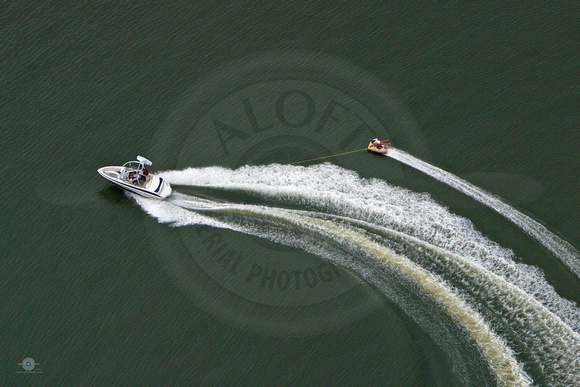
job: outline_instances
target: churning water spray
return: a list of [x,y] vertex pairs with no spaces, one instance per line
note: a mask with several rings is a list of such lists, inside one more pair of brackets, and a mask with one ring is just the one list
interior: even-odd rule
[[[222,202],[176,193],[171,199],[163,202],[137,198],[138,203],[150,214],[162,222],[180,226],[200,224],[229,229],[265,238],[312,252],[352,270],[384,292],[387,297],[397,299],[398,295],[389,290],[385,276],[394,272],[404,280],[412,282],[442,308],[473,340],[501,384],[526,385],[531,381],[515,360],[518,353],[527,352],[524,368],[542,374],[543,382],[564,385],[580,385],[580,366],[578,358],[580,351],[580,312],[575,304],[560,297],[544,278],[539,269],[514,262],[513,253],[482,236],[467,219],[454,215],[425,194],[419,194],[376,179],[362,179],[354,172],[329,164],[307,167],[283,166],[248,166],[233,170],[216,167],[170,171],[162,174],[170,183],[208,190],[217,193],[251,196],[255,202],[268,205],[251,205],[229,202]],[[343,245],[339,252],[332,250],[332,244],[314,243],[327,239]],[[412,315],[412,307],[403,300],[399,304]],[[422,316],[413,316],[418,322]]]
[[483,204],[491,208],[515,224],[540,243],[565,264],[576,276],[580,277],[580,252],[569,243],[556,235],[550,231],[543,225],[517,210],[498,197],[464,180],[453,174],[419,159],[399,149],[394,148],[389,151],[388,156],[421,171],[442,182],[462,192]]

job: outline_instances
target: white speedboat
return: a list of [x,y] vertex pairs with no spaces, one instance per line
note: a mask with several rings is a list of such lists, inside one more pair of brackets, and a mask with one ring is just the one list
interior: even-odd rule
[[126,163],[122,166],[108,166],[97,169],[99,174],[111,182],[124,189],[146,197],[163,200],[171,194],[172,190],[170,185],[162,178],[148,173],[146,166],[151,166],[152,162],[141,156],[137,156],[137,161],[131,161]]

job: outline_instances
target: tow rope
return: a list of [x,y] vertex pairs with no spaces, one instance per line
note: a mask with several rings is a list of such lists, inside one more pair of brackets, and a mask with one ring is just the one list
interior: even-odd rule
[[363,148],[363,149],[356,150],[342,153],[326,156],[312,159],[295,162],[287,164],[285,165],[290,165],[303,163],[327,158],[335,157],[347,154],[363,151],[368,149],[367,148]]

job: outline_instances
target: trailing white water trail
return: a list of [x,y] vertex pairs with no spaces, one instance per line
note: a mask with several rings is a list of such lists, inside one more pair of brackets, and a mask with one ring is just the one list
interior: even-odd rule
[[434,166],[394,147],[386,156],[393,158],[423,172],[440,181],[466,194],[485,205],[491,208],[511,221],[544,246],[566,265],[576,276],[580,277],[580,254],[576,248],[566,241],[554,234],[541,224],[528,216],[515,209],[498,197],[440,168]]
[[573,330],[558,317],[545,308],[542,304],[519,288],[505,281],[500,277],[492,273],[462,257],[405,234],[358,220],[342,218],[347,223],[359,226],[385,238],[388,244],[394,244],[394,250],[408,257],[432,273],[439,275],[468,300],[472,306],[482,314],[495,330],[507,339],[513,349],[532,358],[531,362],[544,377],[543,384],[552,385],[580,385],[580,335]]
[[[207,220],[211,225],[243,232],[301,248],[329,259],[329,256],[320,245],[309,243],[305,244],[283,233],[284,225],[297,226],[319,235],[328,237],[337,243],[359,251],[377,260],[393,271],[411,281],[422,291],[438,303],[469,335],[478,346],[482,356],[496,377],[498,384],[508,386],[526,386],[531,384],[531,380],[514,357],[513,351],[492,331],[484,320],[442,280],[405,257],[397,254],[384,245],[376,242],[372,238],[353,228],[331,221],[308,216],[297,211],[247,205],[236,205],[217,203],[213,207],[206,201],[197,201],[195,197],[185,201],[183,195],[171,202],[158,202],[135,196],[136,200],[150,214],[156,217],[162,222],[172,222],[176,225],[195,224],[206,224]],[[356,263],[352,264],[342,259],[333,260],[355,271],[368,281],[380,287],[383,279],[379,278],[370,271]],[[205,212],[222,212],[226,217],[237,216],[239,223],[231,220],[227,222],[210,220],[211,216],[192,216],[187,223],[189,209]],[[251,217],[258,218],[261,222],[270,224],[267,231],[245,224],[244,220]],[[405,311],[410,305],[401,305]],[[272,225],[276,231],[272,231]]]
[[[531,367],[543,375],[542,385],[577,385],[580,381],[580,362],[578,358],[580,351],[580,336],[558,317],[546,309],[542,304],[522,290],[476,264],[462,257],[400,232],[358,220],[316,213],[293,210],[287,210],[223,203],[212,206],[209,201],[203,201],[183,195],[176,204],[183,207],[205,211],[222,211],[226,213],[237,213],[243,217],[276,218],[299,224],[303,227],[310,227],[315,218],[325,221],[317,223],[318,233],[329,233],[330,224],[336,229],[338,220],[358,227],[385,238],[387,243],[380,243],[381,248],[390,254],[392,252],[386,245],[392,244],[400,254],[398,258],[409,257],[422,268],[427,268],[429,274],[438,274],[456,290],[448,289],[454,296],[457,291],[470,301],[474,308],[484,315],[493,328],[501,333],[518,353],[525,353]],[[361,231],[342,227],[335,235],[367,253],[369,245]],[[373,255],[392,266],[392,262],[375,251]],[[487,345],[488,336],[480,337],[475,340],[480,344]],[[445,304],[448,312],[457,319],[457,311],[448,311],[449,305]],[[417,274],[418,266],[412,266],[413,273]],[[472,335],[473,326],[465,327]],[[425,283],[419,281],[420,288],[424,289]],[[453,298],[454,308],[459,306]],[[434,290],[429,286],[431,295]],[[330,223],[323,218],[330,218]],[[461,304],[462,308],[468,306]]]
[[338,215],[367,222],[401,232],[468,259],[532,295],[576,331],[580,333],[580,310],[574,303],[561,297],[546,280],[541,270],[536,267],[514,262],[513,252],[500,246],[481,235],[467,219],[454,215],[427,195],[413,192],[376,179],[362,179],[354,172],[329,164],[323,164],[306,167],[273,165],[265,166],[248,166],[233,170],[219,167],[199,168],[166,172],[162,175],[173,184],[177,184],[252,195],[261,202],[270,201],[277,205],[292,205],[322,213]]
[[[442,305],[446,305],[439,297],[447,298],[443,294],[433,295],[436,289],[443,289],[462,302],[460,308],[467,308],[493,330],[507,341],[503,346],[501,359],[513,349],[534,375],[542,375],[538,382],[551,385],[580,385],[580,340],[577,333],[580,329],[580,311],[575,304],[560,297],[548,283],[539,269],[514,262],[512,252],[483,237],[468,220],[452,214],[428,196],[392,186],[381,180],[362,179],[353,172],[328,164],[306,167],[272,165],[242,168],[235,170],[215,167],[164,172],[163,176],[172,184],[188,185],[193,191],[201,187],[232,196],[245,195],[258,202],[311,210],[311,212],[213,201],[176,193],[166,203],[137,198],[141,205],[160,221],[177,225],[202,224],[235,230],[297,247],[332,260],[358,273],[395,300],[399,297],[384,279],[384,273],[395,268],[423,288],[423,284],[419,279],[426,273],[444,285],[427,286],[430,295]],[[347,256],[365,254],[386,265],[380,271],[373,270],[373,261],[348,261]],[[320,242],[324,238],[350,248],[331,253],[332,243],[323,248]],[[489,364],[503,381],[513,377],[501,376],[503,366]],[[404,309],[419,322],[422,318],[408,305]],[[479,346],[486,346],[484,339],[469,331]],[[524,373],[519,372],[518,383],[529,381]],[[465,325],[459,322],[466,331],[482,325]],[[461,313],[457,311],[448,311],[456,320]],[[296,228],[302,229],[301,238],[296,237]],[[414,268],[407,272],[401,269],[400,265]],[[423,271],[417,278],[410,275]]]

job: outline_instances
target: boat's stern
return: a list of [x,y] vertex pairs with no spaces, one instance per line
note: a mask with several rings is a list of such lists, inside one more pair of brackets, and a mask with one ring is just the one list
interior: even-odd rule
[[144,196],[154,197],[160,199],[164,199],[172,193],[172,189],[168,182],[164,178],[157,176],[151,176],[147,183],[146,188],[149,194]]
[[163,199],[164,199],[171,195],[172,191],[170,184],[164,181],[161,189],[159,193],[160,197]]

